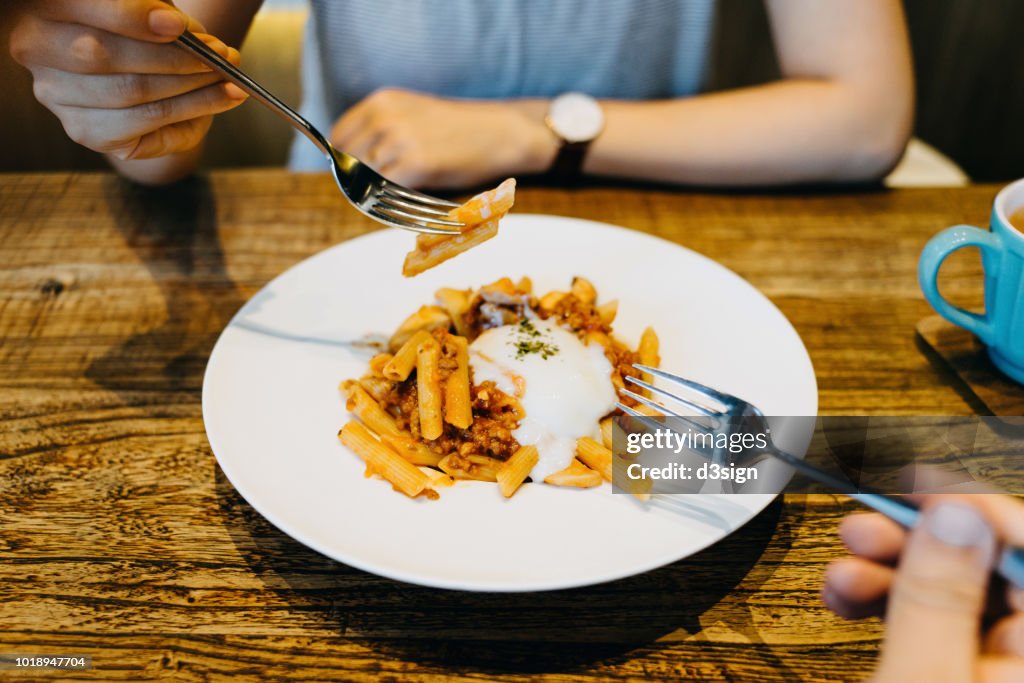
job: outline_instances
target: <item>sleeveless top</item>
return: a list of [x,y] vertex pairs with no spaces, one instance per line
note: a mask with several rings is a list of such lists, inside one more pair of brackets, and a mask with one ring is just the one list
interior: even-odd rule
[[[380,87],[399,87],[450,97],[487,98],[552,97],[568,91],[581,91],[598,98],[644,100],[688,96],[699,92],[705,73],[716,0],[312,0],[303,58],[303,114],[326,135],[337,118],[349,107]],[[325,163],[319,151],[300,135],[292,146],[291,165],[294,170],[325,170]]]

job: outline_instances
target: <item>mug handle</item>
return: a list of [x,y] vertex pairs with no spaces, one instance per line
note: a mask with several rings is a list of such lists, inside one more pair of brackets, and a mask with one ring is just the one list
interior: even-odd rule
[[926,299],[939,314],[949,321],[973,333],[986,345],[992,345],[992,327],[987,315],[980,315],[953,305],[943,298],[938,290],[937,278],[939,269],[946,258],[955,251],[965,247],[976,246],[984,251],[999,252],[1002,247],[1001,238],[989,231],[966,225],[958,225],[947,228],[930,239],[921,253],[918,270],[919,283]]

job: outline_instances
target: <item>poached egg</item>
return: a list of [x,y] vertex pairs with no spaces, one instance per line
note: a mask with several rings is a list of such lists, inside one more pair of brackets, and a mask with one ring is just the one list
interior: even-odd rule
[[586,436],[600,438],[599,420],[613,410],[616,404],[616,393],[611,378],[612,368],[600,344],[585,345],[572,333],[556,325],[540,319],[527,319],[519,323],[493,328],[482,333],[469,347],[469,359],[475,385],[490,380],[502,391],[519,399],[526,416],[512,433],[520,445],[536,445],[539,458],[529,477],[535,482],[541,482],[548,476],[569,466],[575,456],[576,439]]

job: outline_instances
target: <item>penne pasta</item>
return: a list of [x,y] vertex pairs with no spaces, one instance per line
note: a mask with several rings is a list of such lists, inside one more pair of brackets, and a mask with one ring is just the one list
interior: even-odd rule
[[378,474],[389,482],[398,490],[410,497],[418,496],[430,482],[429,478],[414,465],[405,460],[387,446],[378,440],[361,424],[355,421],[347,422],[339,433],[339,440],[366,461],[368,473]]
[[415,276],[448,260],[496,236],[498,231],[498,220],[495,219],[481,224],[457,235],[443,236],[436,240],[421,240],[422,236],[418,237],[416,248],[407,254],[403,265],[402,274],[407,277]]
[[457,479],[463,479],[487,481],[493,482],[497,481],[497,474],[504,462],[487,456],[473,454],[469,455],[452,454],[443,458],[438,465],[441,470]]
[[613,449],[614,418],[610,417],[606,417],[600,421],[601,441],[603,446],[608,449]]
[[[641,336],[637,351],[640,364],[656,367],[660,366],[659,345],[659,339],[652,327],[646,327]],[[648,373],[643,373],[641,378],[650,383],[653,379]]]
[[632,495],[642,501],[647,501],[650,497],[650,491],[653,486],[653,480],[645,478],[639,479],[634,479],[628,476],[628,467],[635,461],[626,458],[620,453],[618,457],[614,457],[612,462],[613,480],[616,487]]
[[488,302],[503,305],[517,305],[523,303],[525,298],[525,293],[509,278],[505,277],[481,287],[478,291],[480,298]]
[[379,402],[383,400],[390,390],[390,383],[382,377],[377,377],[370,375],[366,375],[355,383],[360,386],[372,397]]
[[402,436],[403,432],[397,425],[393,417],[384,410],[375,399],[359,384],[355,384],[349,387],[346,408],[371,430],[382,437],[387,436]]
[[613,323],[617,314],[618,306],[618,300],[612,300],[594,307],[604,325],[610,327]]
[[406,460],[415,465],[420,466],[436,467],[443,457],[427,446],[415,440],[410,434],[401,433],[399,434],[380,434],[381,439]]
[[400,429],[392,416],[358,383],[348,383],[346,389],[348,396],[346,408],[399,455],[414,465],[436,466],[441,456],[425,445],[414,440],[411,435]]
[[506,498],[511,496],[527,478],[539,459],[539,455],[536,446],[521,446],[497,471],[496,478],[501,494]]
[[443,235],[425,233],[417,235],[415,242],[415,246],[417,250],[429,250],[435,246],[444,242],[445,242],[450,235]]
[[421,330],[412,335],[401,347],[388,363],[382,369],[383,378],[393,381],[403,381],[408,378],[416,364],[419,344],[431,337],[429,333]]
[[596,300],[596,291],[592,283],[584,277],[578,276],[573,278],[570,291],[574,295],[581,301],[586,304],[593,304]]
[[516,186],[515,180],[511,178],[501,183],[497,188],[479,194],[449,212],[449,217],[466,224],[460,235],[419,235],[416,240],[415,249],[407,254],[402,272],[405,277],[412,277],[482,243],[496,235],[499,222],[513,206]]
[[588,467],[598,472],[607,481],[612,481],[612,451],[589,437],[582,437],[577,442],[576,456],[579,460]]
[[539,301],[539,305],[541,309],[549,311],[553,310],[558,303],[563,298],[568,294],[567,292],[555,291],[553,290],[544,295]]
[[449,217],[462,222],[471,227],[492,220],[499,219],[510,211],[514,203],[516,182],[512,177],[504,181],[495,188],[476,195],[458,207],[449,211]]
[[473,421],[471,401],[470,386],[468,343],[464,337],[456,336],[450,336],[451,343],[456,347],[456,360],[457,366],[450,374],[445,385],[444,401],[445,421],[461,429],[468,429]]
[[553,473],[544,479],[544,482],[552,485],[585,488],[590,488],[598,486],[602,483],[601,473],[589,468],[578,460],[574,458],[570,465],[561,471]]
[[441,436],[443,431],[442,398],[440,383],[440,344],[432,337],[428,337],[420,342],[417,348],[417,385],[420,434],[427,440],[434,440]]
[[394,356],[390,353],[381,353],[374,356],[369,363],[369,369],[371,374],[378,377],[383,377],[383,368]]
[[[638,373],[633,364],[659,365],[659,339],[652,328],[644,329],[635,351],[615,336],[612,329],[619,308],[616,299],[600,304],[594,284],[582,276],[572,279],[570,291],[552,290],[541,296],[529,278],[502,277],[473,289],[438,288],[434,305],[423,306],[403,321],[389,340],[389,349],[370,358],[368,370],[361,378],[340,383],[352,419],[339,433],[339,438],[366,462],[367,476],[380,475],[405,495],[437,498],[439,489],[453,485],[455,479],[496,482],[502,497],[513,497],[548,450],[545,437],[526,447],[518,439],[533,440],[533,433],[551,434],[566,415],[587,412],[600,428],[599,437],[581,436],[575,440],[575,456],[566,468],[534,483],[591,489],[608,479],[618,486],[621,466],[632,461],[614,451],[615,439],[621,440],[621,420],[613,419],[611,393],[625,386],[624,378]],[[603,356],[610,364],[609,384],[603,388],[603,361],[593,382],[594,391],[575,395],[570,402],[527,416],[525,405],[533,406],[531,392],[544,392],[578,376],[576,370],[563,371],[560,362],[516,365],[529,355],[544,360],[561,352],[587,376],[595,369],[588,361]],[[476,202],[481,222],[456,236],[420,235],[410,261],[424,267],[462,249],[475,230],[497,230],[496,217],[484,217],[488,204]],[[622,486],[643,499],[651,491],[649,480],[633,481],[623,475]],[[660,415],[642,404],[634,408],[647,415]],[[579,343],[602,346],[586,350],[581,359]],[[566,338],[555,331],[556,326],[571,334]]]
[[454,479],[445,473],[431,467],[418,467],[429,479],[428,487],[435,490],[440,487],[451,487],[454,483]]
[[395,332],[389,340],[389,350],[394,353],[398,351],[412,336],[421,331],[429,332],[440,327],[447,328],[451,325],[451,320],[447,312],[440,306],[423,306],[405,320]]
[[612,381],[616,391],[617,392],[621,391],[625,387],[625,383],[620,373],[613,373],[612,377]]
[[586,333],[584,341],[586,345],[590,345],[591,343],[595,343],[599,344],[607,350],[611,351],[612,345],[611,340],[607,334],[598,330],[592,330]]
[[435,294],[436,300],[447,312],[452,321],[456,332],[460,337],[470,337],[470,332],[464,319],[464,315],[469,306],[470,292],[466,290],[460,290],[449,288],[441,288]]

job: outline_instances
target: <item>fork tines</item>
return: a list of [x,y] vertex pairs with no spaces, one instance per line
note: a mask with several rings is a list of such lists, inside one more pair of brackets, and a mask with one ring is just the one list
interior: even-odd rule
[[371,216],[417,232],[444,235],[461,234],[459,228],[464,227],[464,223],[450,218],[448,212],[459,205],[383,180],[373,201],[366,209]]
[[[661,403],[652,399],[656,397],[670,401],[700,416],[714,418],[719,418],[728,413],[733,401],[729,396],[704,385],[652,367],[634,363],[633,367],[643,372],[666,380],[686,389],[694,396],[690,398],[671,392],[643,379],[631,376],[624,376],[626,382],[648,392],[651,397],[646,396],[641,393],[625,388],[619,390],[621,394],[654,411],[661,416],[682,419],[691,427],[707,432],[720,425],[716,419],[712,427],[700,424]],[[620,402],[617,407],[625,413],[640,420],[649,427],[656,424],[660,427],[664,426],[646,414]]]
[[384,180],[381,186],[381,191],[386,194],[390,194],[416,201],[422,205],[431,205],[442,209],[449,210],[460,206],[452,201],[445,200]]
[[736,397],[730,395],[705,385],[662,370],[658,368],[640,364],[633,364],[633,367],[643,372],[679,385],[695,393],[707,398],[720,405],[721,409],[719,412],[726,412],[735,405],[737,401]]

